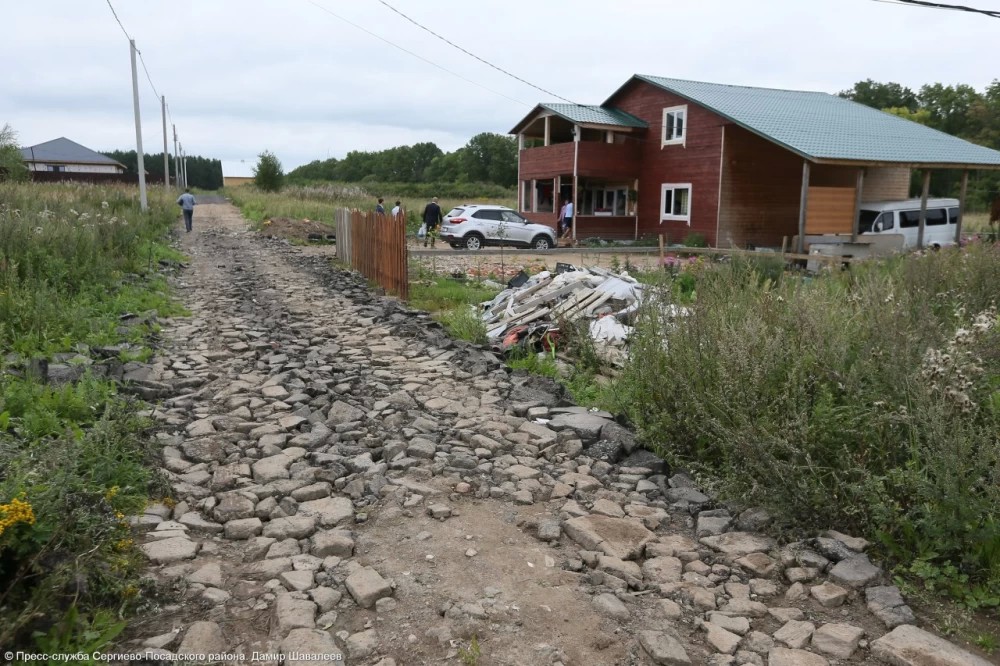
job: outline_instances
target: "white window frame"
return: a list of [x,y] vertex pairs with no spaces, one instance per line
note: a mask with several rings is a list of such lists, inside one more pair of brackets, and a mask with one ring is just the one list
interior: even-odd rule
[[[691,211],[693,199],[693,189],[691,183],[666,183],[661,185],[660,219],[660,223],[667,221],[684,221],[689,227],[691,223]],[[677,215],[664,213],[666,196],[667,191],[675,192],[680,189],[686,189],[688,192],[688,207],[686,215]],[[675,200],[672,195],[672,202]]]
[[[687,111],[687,105],[680,105],[678,106],[668,107],[663,109],[661,131],[661,148],[668,145],[686,145],[686,138],[688,130]],[[668,114],[678,114],[682,116],[682,131],[680,136],[667,137],[667,118]]]

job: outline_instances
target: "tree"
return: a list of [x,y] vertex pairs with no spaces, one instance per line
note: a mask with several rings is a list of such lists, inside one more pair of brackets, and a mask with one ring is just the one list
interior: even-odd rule
[[923,109],[912,110],[905,107],[890,107],[883,109],[883,111],[923,125],[930,125],[932,120],[930,111]]
[[931,117],[930,126],[950,134],[964,138],[969,131],[973,131],[970,120],[970,112],[975,104],[983,99],[972,86],[963,84],[945,86],[939,83],[931,85],[925,85],[921,88],[919,98],[921,108],[929,110]]
[[0,131],[0,181],[7,180],[21,181],[27,180],[30,174],[26,166],[17,141],[17,134],[9,124],[5,124]]
[[918,108],[918,99],[916,94],[910,89],[894,82],[882,83],[867,78],[865,81],[857,82],[851,89],[839,92],[839,96],[880,110],[890,108],[904,108],[914,111]]
[[[223,187],[223,174],[220,160],[198,156],[187,156],[187,166],[188,184],[193,187],[209,190],[215,190]],[[136,150],[114,150],[112,151],[103,151],[102,154],[125,165],[127,174],[137,174]],[[150,154],[144,152],[144,165],[148,178],[163,179],[163,152]],[[173,178],[174,165],[173,156],[168,153],[168,159],[170,164],[171,176]]]
[[470,182],[488,182],[506,186],[514,186],[517,181],[517,143],[514,137],[491,133],[480,133],[472,138],[464,148],[463,163]]
[[284,182],[284,174],[281,163],[274,153],[266,150],[259,154],[257,163],[253,169],[254,179],[255,186],[262,191],[277,192],[282,189]]

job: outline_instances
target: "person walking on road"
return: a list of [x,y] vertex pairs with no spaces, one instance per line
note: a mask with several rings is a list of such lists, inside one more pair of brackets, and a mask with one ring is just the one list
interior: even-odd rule
[[563,228],[561,238],[565,238],[570,234],[572,227],[574,211],[574,206],[572,198],[568,198],[562,210],[562,224]]
[[186,232],[190,233],[192,231],[193,221],[193,209],[196,204],[194,196],[190,194],[190,190],[187,187],[184,192],[178,199],[176,203],[182,207]]
[[438,233],[438,228],[443,220],[443,214],[441,208],[438,203],[438,198],[434,197],[425,207],[423,211],[423,221],[426,226],[426,235],[424,239],[424,247],[428,246],[428,238],[430,241],[430,247],[434,248],[435,243]]

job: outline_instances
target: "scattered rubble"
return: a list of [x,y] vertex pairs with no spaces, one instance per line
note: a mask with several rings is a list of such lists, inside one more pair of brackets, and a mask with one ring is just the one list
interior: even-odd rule
[[591,336],[612,361],[621,364],[624,360],[623,347],[633,328],[627,323],[633,321],[643,297],[644,286],[626,273],[617,274],[601,268],[578,269],[561,263],[557,272],[542,271],[518,286],[510,286],[491,301],[482,304],[482,318],[487,329],[487,337],[505,351],[516,344],[549,350],[555,346],[560,324],[585,320],[590,321],[589,330]]

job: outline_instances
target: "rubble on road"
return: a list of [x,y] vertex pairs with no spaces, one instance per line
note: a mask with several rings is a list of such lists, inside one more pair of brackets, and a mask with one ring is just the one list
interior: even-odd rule
[[538,347],[549,352],[555,345],[561,324],[589,320],[589,334],[610,362],[619,364],[624,361],[624,346],[633,329],[632,324],[643,298],[645,286],[624,272],[618,274],[598,267],[580,268],[561,263],[556,273],[542,271],[519,286],[510,286],[491,301],[483,303],[481,315],[490,340],[504,352],[514,346]]

